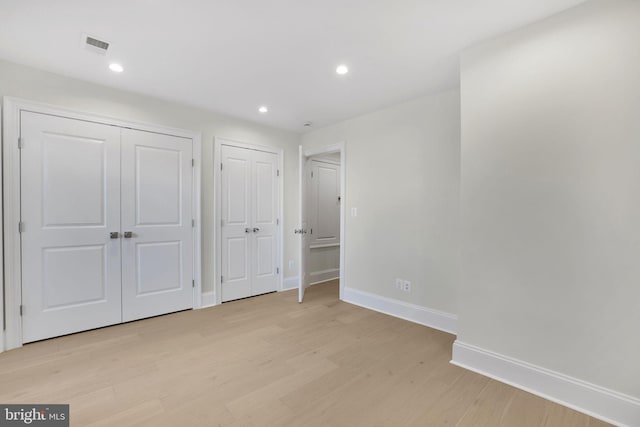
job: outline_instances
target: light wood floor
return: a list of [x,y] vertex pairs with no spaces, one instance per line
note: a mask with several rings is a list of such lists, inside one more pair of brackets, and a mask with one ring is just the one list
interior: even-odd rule
[[39,342],[0,355],[0,403],[70,403],[72,426],[328,426],[602,426],[606,424],[540,398],[449,364],[454,336],[338,301],[337,281],[309,288],[304,304],[297,304],[295,292],[271,294],[198,311],[189,311]]

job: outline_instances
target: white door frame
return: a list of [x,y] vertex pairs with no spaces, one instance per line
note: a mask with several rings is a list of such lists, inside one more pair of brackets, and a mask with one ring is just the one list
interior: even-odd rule
[[[345,142],[342,141],[338,143],[318,148],[306,148],[301,145],[300,150],[302,160],[306,161],[309,157],[323,154],[340,153],[340,193],[341,198],[340,209],[340,272],[339,299],[343,300],[345,281],[345,240],[346,218],[346,204],[347,200],[346,187],[346,151]],[[302,210],[304,201],[302,195],[302,185],[305,185],[303,165],[301,163],[299,173],[299,187],[300,193],[298,210],[299,216],[299,227],[302,227]],[[303,268],[303,253],[304,249],[303,244],[303,235],[300,233],[299,246],[299,287],[304,286],[302,274]]]
[[[193,207],[194,225],[193,230],[194,256],[193,275],[195,282],[194,301],[193,308],[200,308],[202,304],[201,263],[201,163],[201,133],[187,130],[114,118],[100,114],[89,113],[12,97],[4,97],[3,103],[2,128],[3,141],[2,145],[3,203],[2,218],[4,225],[4,267],[5,313],[6,325],[0,344],[0,352],[22,346],[22,325],[20,312],[22,288],[21,267],[21,241],[18,227],[19,225],[21,204],[20,195],[20,153],[19,146],[20,124],[20,111],[27,111],[110,125],[125,128],[130,128],[192,139],[194,164],[193,171]],[[0,304],[0,315],[3,308]]]
[[284,220],[283,216],[284,210],[284,149],[247,143],[223,137],[214,137],[214,150],[213,154],[214,176],[214,232],[213,237],[215,258],[214,265],[214,278],[213,295],[205,295],[205,298],[211,303],[206,305],[218,305],[222,303],[221,296],[222,239],[221,238],[222,199],[221,195],[222,191],[221,182],[221,149],[222,145],[227,145],[236,147],[272,153],[277,155],[278,163],[277,168],[279,171],[278,196],[278,211],[277,216],[279,220],[279,230],[277,233],[278,257],[277,264],[279,271],[277,282],[277,291],[283,290],[283,281],[284,271],[283,267],[284,251]]

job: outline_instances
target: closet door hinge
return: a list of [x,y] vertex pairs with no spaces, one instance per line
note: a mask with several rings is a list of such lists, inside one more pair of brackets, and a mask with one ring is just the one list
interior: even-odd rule
[[220,165],[220,169],[222,172],[223,168],[223,163],[221,163]]
[[315,177],[314,176],[314,174],[312,170],[311,172],[311,178]]
[[195,288],[195,279],[193,279],[192,282],[192,288]]
[[192,219],[192,227],[195,227],[195,219]]
[[224,282],[224,278],[222,275],[220,280],[222,284],[223,280]]
[[23,140],[20,136],[18,139],[18,149],[22,149],[24,144],[23,141]]
[[279,274],[279,267],[276,267],[276,274]]
[[277,218],[276,221],[276,225],[279,225],[279,218]]
[[192,167],[195,167],[195,159],[192,158]]
[[25,306],[21,305],[19,307],[19,315],[22,316],[23,316],[24,312],[24,307]]
[[24,222],[20,221],[18,224],[18,231],[19,233],[23,233],[24,231]]
[[276,174],[279,178],[280,174],[280,171],[281,170],[277,169],[277,174]]

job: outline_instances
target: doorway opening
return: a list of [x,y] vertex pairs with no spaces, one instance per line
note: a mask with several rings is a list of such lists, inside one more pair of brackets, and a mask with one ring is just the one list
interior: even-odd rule
[[300,194],[299,203],[299,228],[295,230],[299,237],[299,303],[303,302],[306,293],[312,285],[323,285],[321,290],[316,288],[309,296],[316,294],[325,296],[337,293],[341,300],[344,283],[344,268],[345,182],[345,168],[344,143],[334,145],[315,150],[300,148],[299,175]]

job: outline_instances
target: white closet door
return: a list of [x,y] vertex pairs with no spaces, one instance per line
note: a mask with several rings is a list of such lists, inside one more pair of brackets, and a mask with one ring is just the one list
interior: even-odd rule
[[277,252],[278,248],[277,227],[277,209],[278,197],[277,174],[277,154],[224,145],[220,148],[223,167],[221,176],[222,246],[222,293],[221,298],[223,302],[270,292],[277,290]]
[[251,150],[224,145],[221,148],[221,153],[223,168],[221,172],[222,226],[221,230],[222,264],[222,275],[221,298],[223,302],[251,296],[251,268],[250,261],[253,230],[251,213],[252,207]]
[[193,269],[192,204],[192,140],[183,138],[129,129],[122,129],[122,294],[123,322],[186,309],[193,307],[193,290],[192,285]]
[[252,223],[253,227],[252,274],[252,295],[256,295],[275,291],[277,287],[277,252],[278,248],[277,229],[277,215],[278,209],[277,204],[278,200],[277,195],[277,154],[258,151],[252,151],[252,167],[253,175],[252,180],[253,196]]
[[23,343],[121,322],[120,251],[120,239],[110,239],[110,232],[120,232],[120,129],[111,126],[29,112],[21,112],[21,135],[23,146],[21,153],[21,213],[24,226],[22,236],[22,253]]

